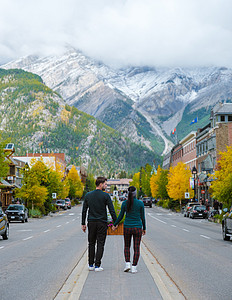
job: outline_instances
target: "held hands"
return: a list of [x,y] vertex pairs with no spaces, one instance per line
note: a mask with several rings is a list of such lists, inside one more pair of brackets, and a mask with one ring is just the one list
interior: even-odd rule
[[146,230],[142,230],[142,235],[145,235],[146,234]]
[[81,225],[81,227],[84,233],[85,231],[86,233],[86,225]]
[[118,225],[116,226],[115,227],[113,224],[112,229],[114,232],[118,227]]

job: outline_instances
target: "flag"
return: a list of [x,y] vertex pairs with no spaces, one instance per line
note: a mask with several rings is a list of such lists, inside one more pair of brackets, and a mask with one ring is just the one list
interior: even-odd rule
[[190,124],[191,125],[198,122],[198,117],[195,118],[195,120],[194,118]]
[[174,128],[174,131],[173,129],[172,133],[173,135],[176,131],[176,128]]

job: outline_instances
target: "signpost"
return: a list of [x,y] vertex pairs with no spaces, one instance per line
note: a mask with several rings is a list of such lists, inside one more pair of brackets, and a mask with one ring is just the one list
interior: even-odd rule
[[190,199],[190,193],[189,192],[185,192],[185,199]]

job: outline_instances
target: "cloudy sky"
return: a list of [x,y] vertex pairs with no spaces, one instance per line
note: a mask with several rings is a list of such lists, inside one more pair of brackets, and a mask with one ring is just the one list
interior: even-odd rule
[[174,66],[207,66],[212,65],[232,67],[232,0],[42,0],[38,1],[32,0],[0,0],[0,64],[26,55],[33,54],[47,55],[61,53],[67,44],[83,51],[85,54],[116,66],[131,65]]

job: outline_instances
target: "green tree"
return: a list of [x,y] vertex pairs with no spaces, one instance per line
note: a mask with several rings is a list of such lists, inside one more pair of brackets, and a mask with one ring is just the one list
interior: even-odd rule
[[83,196],[87,193],[96,189],[95,180],[94,175],[91,173],[89,173],[86,179],[85,187],[84,191]]
[[62,188],[59,194],[59,197],[62,199],[66,199],[64,198],[68,197],[70,189],[70,187],[69,182],[67,177],[63,180],[65,181],[61,181]]
[[9,170],[9,162],[7,158],[6,157],[7,154],[6,153],[4,150],[4,148],[6,144],[6,142],[1,139],[1,135],[0,138],[0,178],[3,177],[3,178],[6,177]]
[[46,200],[48,195],[48,191],[46,187],[40,185],[40,183],[36,175],[36,173],[30,170],[28,165],[26,164],[23,170],[22,169],[23,177],[23,184],[21,188],[16,189],[15,194],[17,198],[20,198],[24,200],[26,204],[29,208],[33,208],[36,207],[43,211],[44,211],[44,203]]
[[123,178],[127,178],[127,176],[126,171],[122,171],[120,172],[118,177],[121,179]]
[[151,178],[152,166],[148,164],[146,164],[145,168],[142,168],[141,171],[141,184],[142,192],[147,196],[151,196],[150,179]]
[[165,170],[160,167],[160,164],[157,169],[157,173],[152,174],[150,181],[151,191],[152,196],[156,198],[166,199],[169,198],[167,191],[168,177],[168,170]]

